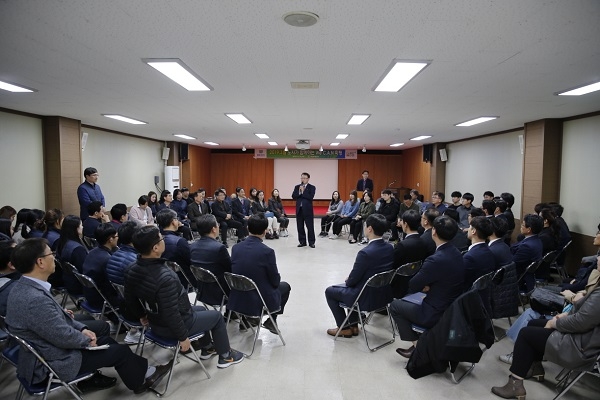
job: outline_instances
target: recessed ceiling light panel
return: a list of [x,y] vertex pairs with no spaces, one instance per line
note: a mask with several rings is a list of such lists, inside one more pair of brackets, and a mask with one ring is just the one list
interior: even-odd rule
[[242,113],[225,113],[225,115],[234,121],[239,124],[251,124],[252,122]]
[[266,134],[260,133],[256,133],[258,134],[255,134],[258,138],[263,139],[269,139],[269,136]]
[[347,123],[347,125],[360,125],[364,123],[371,115],[369,114],[352,114],[351,117]]
[[461,123],[455,125],[455,126],[460,127],[467,127],[482,123],[493,120],[498,118],[498,116],[488,116],[486,117],[480,117]]
[[391,144],[390,147],[398,147],[404,145],[404,143],[394,143],[396,144]]
[[184,139],[189,140],[194,140],[198,138],[193,137],[183,134],[173,134],[173,136]]
[[334,142],[329,144],[331,145],[329,146],[335,146],[333,147],[338,146],[339,146],[340,142]]
[[17,85],[2,81],[0,81],[0,89],[16,93],[27,93],[36,92],[37,90],[24,87],[24,86]]
[[557,95],[566,96],[577,96],[587,94],[596,91],[600,90],[600,82],[597,82],[592,84],[580,87],[563,92],[556,93]]
[[103,116],[114,119],[124,122],[132,124],[147,124],[147,122],[140,121],[132,118],[121,115],[115,114],[102,114]]
[[411,140],[416,141],[424,140],[433,137],[431,136],[418,136],[413,138],[409,139]]
[[277,146],[278,144],[278,143],[274,141],[273,141],[266,142],[270,145],[273,146]]
[[217,146],[220,144],[213,142],[207,141],[203,143],[209,145],[213,146]]
[[348,134],[338,134],[336,137],[336,139],[341,140],[345,139],[350,135]]
[[403,87],[426,67],[430,64],[430,61],[393,60],[392,64],[388,68],[384,75],[375,86],[373,90],[377,92],[398,92]]
[[201,79],[195,72],[179,59],[142,59],[142,61],[152,67],[189,91],[210,91],[214,89]]

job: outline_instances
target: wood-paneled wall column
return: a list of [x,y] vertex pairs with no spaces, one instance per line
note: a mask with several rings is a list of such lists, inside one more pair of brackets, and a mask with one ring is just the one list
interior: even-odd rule
[[545,119],[525,124],[524,143],[523,181],[522,196],[522,205],[521,216],[533,212],[535,204],[542,202],[559,201],[560,191],[560,173],[562,146],[562,121],[557,119]]
[[81,122],[77,120],[55,116],[43,117],[42,129],[43,139],[44,167],[45,197],[46,209],[59,208],[66,214],[79,215],[79,205],[76,192],[79,185],[82,181],[83,172],[81,154]]
[[[446,201],[450,199],[449,193],[445,193],[449,190],[453,190],[450,188],[445,189],[446,162],[442,161],[441,160],[439,152],[440,149],[445,149],[446,145],[445,143],[434,143],[433,146],[433,150],[430,173],[430,184],[431,192],[436,191],[444,192]],[[425,201],[430,201],[430,197],[432,193],[422,193],[425,197]]]

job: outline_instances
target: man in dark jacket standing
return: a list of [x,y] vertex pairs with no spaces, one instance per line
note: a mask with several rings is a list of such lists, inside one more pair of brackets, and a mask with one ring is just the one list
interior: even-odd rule
[[102,206],[106,207],[105,199],[102,193],[100,186],[96,184],[99,177],[98,171],[94,167],[89,167],[84,170],[84,175],[85,181],[78,186],[77,195],[80,206],[80,217],[83,222],[88,216],[87,205],[93,201],[97,201],[101,202]]
[[[310,174],[304,171],[301,175],[301,183],[295,186],[291,197],[296,201],[296,218],[299,244],[298,247],[305,247],[307,243],[307,234],[308,236],[308,243],[311,248],[315,248],[314,218],[313,201],[316,191],[316,187],[309,183],[310,178]],[[306,227],[307,232],[305,231],[304,226]]]
[[[189,337],[202,332],[211,332],[199,340],[198,349],[202,348],[200,358],[209,360],[214,354],[219,354],[218,368],[226,368],[243,360],[243,354],[230,348],[226,327],[221,313],[214,310],[208,310],[200,306],[191,307],[187,292],[180,282],[175,272],[166,265],[165,260],[160,258],[165,249],[164,238],[155,226],[144,226],[134,234],[133,245],[142,256],[127,272],[125,280],[125,297],[128,310],[145,325],[149,325],[156,334],[169,338],[176,338],[180,343],[182,352],[188,351],[191,345]],[[148,304],[153,311],[147,314],[139,300]],[[210,341],[210,335],[214,342],[214,348]]]

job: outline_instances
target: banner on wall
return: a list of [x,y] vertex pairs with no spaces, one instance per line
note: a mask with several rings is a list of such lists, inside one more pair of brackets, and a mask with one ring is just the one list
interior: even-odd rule
[[254,158],[263,158],[261,159],[272,158],[296,159],[300,158],[311,159],[357,159],[357,154],[358,150],[347,150],[343,149],[335,150],[325,150],[321,151],[317,150],[306,150],[290,149],[289,151],[285,151],[282,149],[255,149]]

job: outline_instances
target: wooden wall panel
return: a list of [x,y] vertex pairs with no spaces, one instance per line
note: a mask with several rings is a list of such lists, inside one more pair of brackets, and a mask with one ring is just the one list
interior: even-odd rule
[[402,181],[402,186],[404,187],[416,189],[428,200],[432,191],[431,184],[431,164],[422,161],[422,147],[410,148],[412,149],[403,150],[402,167],[403,174]]
[[356,160],[338,160],[338,190],[344,200],[347,200],[351,191],[356,189],[356,183],[360,179],[363,170],[368,170],[370,178],[374,180],[374,192],[377,194],[387,187],[391,182],[396,181],[393,187],[400,187],[402,180],[402,154],[362,154],[361,152]]
[[210,149],[197,146],[190,145],[188,151],[189,159],[182,162],[182,187],[188,187],[192,193],[200,188],[205,188],[208,196],[212,192],[211,177],[211,154]]
[[222,186],[226,188],[228,195],[238,186],[243,187],[248,195],[249,187],[255,187],[265,191],[266,197],[269,197],[274,183],[274,159],[254,159],[253,153],[242,154],[212,153],[210,157],[210,176],[210,187],[211,195],[218,187]]

